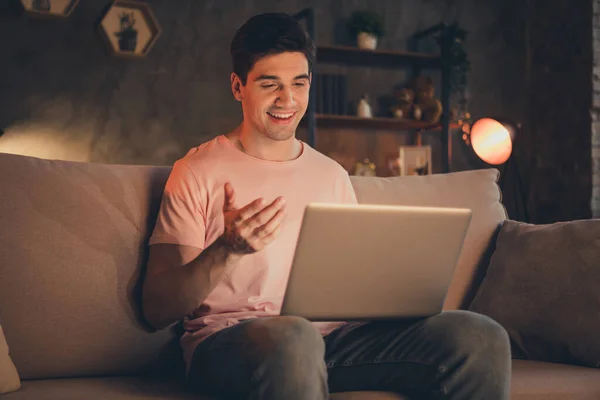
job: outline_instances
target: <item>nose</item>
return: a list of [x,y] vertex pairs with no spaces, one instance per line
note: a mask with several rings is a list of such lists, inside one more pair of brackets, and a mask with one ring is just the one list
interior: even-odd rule
[[280,91],[279,96],[276,102],[276,105],[282,108],[291,108],[295,106],[296,105],[296,101],[292,90],[290,87],[284,86]]

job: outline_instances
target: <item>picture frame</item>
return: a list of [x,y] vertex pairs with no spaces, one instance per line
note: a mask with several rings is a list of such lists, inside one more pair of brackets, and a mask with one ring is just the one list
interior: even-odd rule
[[19,0],[26,14],[31,16],[40,17],[54,17],[65,18],[69,17],[78,4],[80,0]]
[[161,33],[161,29],[155,16],[149,4],[127,0],[115,0],[107,10],[99,25],[99,31],[111,55],[127,58],[139,58],[147,55],[158,39]]
[[425,175],[432,175],[432,150],[430,145],[423,145],[421,146],[400,146],[399,151],[399,157],[398,162],[399,166],[400,176]]

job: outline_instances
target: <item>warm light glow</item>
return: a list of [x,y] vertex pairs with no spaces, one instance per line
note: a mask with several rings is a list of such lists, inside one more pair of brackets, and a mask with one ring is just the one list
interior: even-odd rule
[[30,156],[45,159],[50,159],[76,161],[81,161],[85,162],[90,160],[90,150],[92,135],[85,135],[80,132],[76,135],[71,131],[62,130],[38,123],[24,123],[12,126],[6,129],[5,133],[0,138],[0,153],[6,153]]
[[471,129],[470,138],[472,147],[478,157],[488,164],[497,165],[502,164],[508,160],[512,152],[512,139],[509,131],[502,123],[490,118],[484,118],[477,121]]

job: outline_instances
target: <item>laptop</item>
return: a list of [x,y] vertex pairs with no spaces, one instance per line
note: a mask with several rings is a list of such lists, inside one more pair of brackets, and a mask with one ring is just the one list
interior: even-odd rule
[[380,205],[310,203],[305,210],[282,305],[280,314],[300,316],[313,321],[334,321],[408,319],[430,316],[441,312],[447,294],[472,216],[471,209]]

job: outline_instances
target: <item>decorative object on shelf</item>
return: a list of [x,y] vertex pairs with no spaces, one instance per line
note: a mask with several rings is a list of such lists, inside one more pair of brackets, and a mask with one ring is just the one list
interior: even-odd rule
[[378,38],[382,37],[385,33],[383,21],[379,14],[367,10],[356,11],[352,14],[347,23],[347,27],[350,33],[357,38],[357,46],[362,49],[373,50],[377,48],[377,44]]
[[422,109],[420,105],[416,104],[414,106],[413,104],[413,109],[412,118],[416,121],[421,121],[422,117]]
[[160,28],[157,21],[148,4],[133,1],[121,0],[115,0],[108,10],[100,23],[99,28],[102,36],[105,40],[111,53],[118,56],[131,57],[143,57],[148,53],[160,35]]
[[426,145],[424,146],[401,146],[399,150],[399,168],[401,176],[422,175],[428,175],[432,174],[432,167],[431,146]]
[[371,107],[368,101],[369,99],[367,94],[364,94],[359,101],[357,108],[357,116],[363,118],[372,118],[372,112]]
[[387,165],[391,176],[400,176],[400,158],[396,155],[392,154],[387,157]]
[[395,101],[390,110],[393,117],[401,119],[407,119],[412,118],[413,104],[415,95],[413,90],[409,88],[405,87],[403,88],[399,88],[394,91],[394,95]]
[[376,176],[376,168],[375,164],[371,162],[367,157],[364,161],[360,162],[360,161],[356,163],[354,171],[354,175],[359,176]]
[[45,16],[68,17],[75,8],[79,1],[80,0],[20,0],[23,7],[27,14],[37,16]]
[[434,124],[439,122],[443,111],[443,107],[439,99],[435,98],[435,86],[431,77],[423,75],[419,75],[413,79],[410,85],[415,94],[415,105],[422,111],[422,119],[427,122]]

